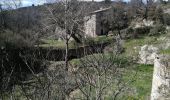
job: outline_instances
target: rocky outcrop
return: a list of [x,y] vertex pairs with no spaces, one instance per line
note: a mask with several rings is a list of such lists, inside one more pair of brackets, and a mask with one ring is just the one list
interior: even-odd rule
[[149,27],[152,27],[154,25],[154,21],[152,20],[140,19],[141,18],[137,19],[131,23],[131,26],[134,28]]
[[140,51],[139,52],[139,61],[138,62],[142,64],[154,64],[154,59],[156,54],[158,53],[159,49],[158,48],[153,46],[154,45],[145,45],[143,46],[142,46]]
[[153,76],[152,87],[151,96],[151,100],[170,100],[170,56],[160,55],[162,56],[158,55],[160,56],[157,55],[155,58],[154,63],[154,69]]

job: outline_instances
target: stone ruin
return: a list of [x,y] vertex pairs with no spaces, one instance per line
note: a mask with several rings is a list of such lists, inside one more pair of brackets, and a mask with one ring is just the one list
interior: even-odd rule
[[146,45],[142,46],[140,51],[139,52],[139,59],[138,63],[143,64],[154,64],[155,55],[158,53],[159,49],[158,48],[153,46],[154,45]]
[[167,55],[159,54],[159,50],[158,48],[153,46],[154,45],[145,45],[141,47],[139,54],[139,59],[138,63],[143,64],[154,64],[154,68],[152,82],[151,99],[152,100],[170,100],[170,55],[166,54]]
[[102,8],[100,9],[90,13],[89,15],[85,16],[84,20],[85,20],[84,26],[85,34],[86,36],[95,37],[101,35],[107,35],[109,31],[110,13],[110,8]]
[[154,64],[154,69],[153,76],[152,85],[151,96],[151,100],[170,100],[170,56],[164,55],[158,55],[155,57]]

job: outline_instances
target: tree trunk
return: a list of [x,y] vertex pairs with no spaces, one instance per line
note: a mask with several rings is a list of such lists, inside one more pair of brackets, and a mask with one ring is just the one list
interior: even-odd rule
[[68,45],[69,40],[67,38],[65,42],[66,44],[65,57],[65,70],[68,71],[68,57],[69,47],[69,43]]

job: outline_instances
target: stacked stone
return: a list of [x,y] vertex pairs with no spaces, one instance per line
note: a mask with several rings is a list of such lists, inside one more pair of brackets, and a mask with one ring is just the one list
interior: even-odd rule
[[170,56],[164,55],[158,55],[155,57],[154,64],[154,69],[153,76],[152,87],[151,96],[151,100],[170,100]]

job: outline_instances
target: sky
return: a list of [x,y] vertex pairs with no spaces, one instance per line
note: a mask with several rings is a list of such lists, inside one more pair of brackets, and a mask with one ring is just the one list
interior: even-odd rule
[[46,1],[46,0],[0,0],[0,4],[2,4],[2,6],[7,5],[5,4],[10,4],[10,6],[13,6],[15,1],[17,5],[19,2],[20,1],[21,1],[21,6],[20,4],[21,7],[30,6],[33,4],[36,5],[41,5],[47,2]]
[[[31,6],[33,3],[36,7],[36,5],[41,5],[48,2],[45,1],[56,1],[54,0],[19,0],[23,3],[22,4],[21,6],[23,7],[27,6]],[[4,6],[4,2],[8,2],[8,5],[10,1],[11,5],[14,5],[13,1],[18,2],[16,1],[20,1],[18,0],[0,0],[0,4],[3,4]],[[93,0],[96,1],[104,1],[102,0]],[[131,0],[123,0],[127,2]],[[91,0],[84,0],[87,1],[93,1]]]

